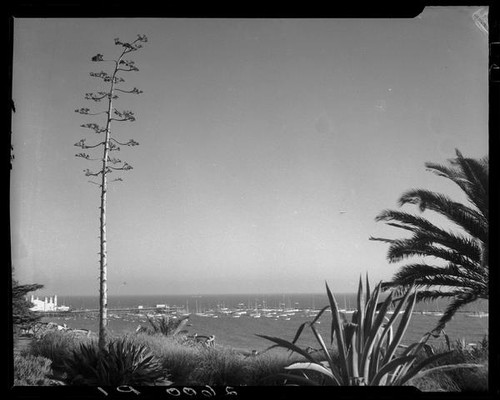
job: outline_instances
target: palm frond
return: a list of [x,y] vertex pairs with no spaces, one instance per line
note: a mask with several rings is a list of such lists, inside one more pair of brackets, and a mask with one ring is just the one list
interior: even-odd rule
[[382,221],[386,222],[391,221],[396,221],[405,225],[407,229],[411,231],[420,230],[439,233],[441,234],[444,232],[426,219],[407,212],[391,210],[384,210],[376,216],[375,220],[378,222]]
[[[476,240],[459,233],[452,232],[441,229],[424,218],[405,212],[390,210],[384,210],[376,217],[376,221],[384,221],[391,225],[393,221],[397,221],[397,227],[408,230],[413,233],[413,240],[423,243],[436,243],[450,248],[464,254],[470,255],[472,259],[479,261],[481,257],[481,247]],[[374,240],[381,240],[379,239],[371,239]]]
[[418,205],[421,212],[428,209],[438,213],[446,217],[464,230],[472,236],[477,238],[483,242],[487,241],[488,233],[488,222],[484,215],[477,211],[460,203],[453,201],[447,196],[427,190],[421,189],[413,189],[404,193],[399,200],[399,205],[410,204]]
[[442,317],[439,320],[437,325],[434,329],[434,331],[439,332],[445,327],[446,323],[448,323],[459,309],[468,304],[471,303],[479,298],[475,293],[470,292],[466,293],[462,293],[454,297],[452,301],[448,305],[445,310]]
[[[387,255],[388,260],[392,263],[401,261],[406,258],[414,256],[433,257],[459,265],[463,265],[465,267],[475,271],[481,271],[480,258],[475,260],[463,255],[467,249],[473,257],[477,257],[478,248],[467,248],[465,244],[461,247],[462,252],[441,247],[434,245],[428,243],[430,239],[422,240],[420,237],[408,239],[380,240],[390,244]],[[377,237],[371,240],[379,240]]]
[[448,178],[460,187],[466,194],[470,202],[480,210],[487,219],[488,217],[488,159],[486,158],[478,161],[470,158],[464,158],[460,152],[456,149],[457,158],[450,160],[451,168],[438,164],[430,163],[426,163],[427,168],[438,175]]
[[[398,262],[411,257],[423,257],[423,262],[405,265],[394,275],[391,281],[382,283],[382,290],[396,290],[407,289],[413,282],[417,287],[429,289],[418,292],[417,301],[425,301],[443,297],[452,299],[438,325],[441,329],[452,317],[459,308],[477,298],[488,298],[489,267],[488,186],[488,158],[478,159],[466,158],[456,149],[456,158],[449,160],[450,166],[427,162],[425,167],[436,175],[449,179],[461,188],[465,194],[470,205],[459,203],[442,194],[423,189],[412,189],[404,193],[399,200],[399,206],[410,204],[416,205],[420,211],[431,210],[445,217],[460,229],[446,232],[425,218],[402,211],[384,210],[376,217],[376,221],[384,221],[387,225],[408,231],[412,234],[410,238],[398,239],[370,237],[370,240],[380,241],[389,244],[387,256],[390,263]],[[441,261],[443,265],[429,265],[430,258],[434,258],[433,263]]]
[[454,297],[458,295],[463,293],[463,290],[459,289],[460,290],[451,290],[445,291],[434,289],[436,290],[419,290],[417,296],[417,302],[429,302],[441,299]]

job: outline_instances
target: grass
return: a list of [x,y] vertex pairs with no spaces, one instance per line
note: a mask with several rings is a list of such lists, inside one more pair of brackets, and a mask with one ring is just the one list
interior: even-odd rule
[[[166,336],[161,334],[138,333],[125,335],[121,337],[129,343],[147,347],[156,357],[168,373],[168,378],[174,385],[183,386],[224,385],[235,386],[246,385],[250,386],[283,385],[285,380],[278,374],[283,373],[285,367],[302,360],[301,356],[288,352],[271,350],[255,356],[249,356],[230,348],[222,346],[207,348],[179,337]],[[95,339],[74,336],[64,332],[49,332],[41,338],[32,342],[30,347],[15,359],[15,385],[49,385],[52,372],[62,377],[65,363],[75,350],[83,343],[89,344],[94,343]],[[431,373],[418,380],[409,383],[423,391],[484,391],[488,389],[488,352],[487,343],[473,350],[468,350],[460,346],[458,342],[452,345],[454,352],[430,367],[442,364],[471,363],[484,364],[487,368],[471,369],[463,369]],[[443,353],[448,351],[446,345],[432,347],[435,353]],[[331,357],[335,363],[339,362],[338,354],[332,353]]]
[[201,345],[185,342],[182,338],[168,337],[160,335],[135,334],[137,335],[129,335],[130,340],[148,346],[151,350],[162,362],[164,367],[169,373],[169,379],[173,381],[175,385],[192,386],[201,385],[228,385],[232,386],[241,385],[265,385],[278,382],[276,379],[267,379],[272,375],[279,373],[297,357],[291,359],[282,353],[265,353],[256,357],[246,356],[233,349],[221,346],[205,348]]
[[150,348],[151,352],[157,356],[161,361],[163,366],[169,373],[169,379],[179,385],[186,385],[190,383],[190,375],[199,363],[199,349],[193,346],[182,345],[178,339],[170,336],[166,336],[161,334],[151,335],[142,333],[132,334],[127,336],[131,341],[138,344],[145,345]]
[[94,339],[77,337],[71,334],[60,331],[49,331],[41,337],[32,341],[29,348],[29,353],[35,356],[41,356],[50,359],[52,363],[52,367],[54,371],[63,370],[66,360],[70,357],[73,350],[81,343],[88,343],[96,340]]
[[95,339],[77,337],[69,333],[58,331],[49,331],[39,338],[32,341],[28,351],[34,356],[40,356],[51,360],[54,372],[63,371],[65,363],[71,355],[73,350],[81,343],[89,343],[95,341]]
[[16,354],[14,357],[14,386],[46,386],[51,384],[50,376],[52,372],[51,365],[51,360],[47,359],[47,358],[24,353],[25,354]]

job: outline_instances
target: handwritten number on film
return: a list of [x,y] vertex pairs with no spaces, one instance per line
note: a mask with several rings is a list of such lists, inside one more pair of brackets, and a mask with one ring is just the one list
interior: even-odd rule
[[[183,395],[191,397],[192,396],[197,396],[198,394],[196,390],[190,387],[183,387],[182,389],[173,387],[166,389],[166,393],[171,396],[176,397]],[[140,395],[139,391],[128,385],[121,385],[116,388],[117,392],[128,393],[135,393],[136,395]],[[200,394],[206,397],[214,397],[216,394],[215,390],[209,385],[205,385],[205,389],[201,390]],[[237,395],[237,393],[233,387],[227,386],[225,389],[225,395]],[[97,388],[106,396],[109,394],[103,389],[99,387]]]
[[[182,392],[180,389],[174,387],[166,389],[166,393],[172,396],[177,397],[181,396],[183,394],[189,396],[196,396],[197,394],[196,390],[192,388],[188,387],[182,388]],[[201,390],[201,394],[206,397],[212,397],[216,395],[216,393],[213,388],[206,384],[205,389]],[[234,388],[227,386],[225,395],[238,395]]]

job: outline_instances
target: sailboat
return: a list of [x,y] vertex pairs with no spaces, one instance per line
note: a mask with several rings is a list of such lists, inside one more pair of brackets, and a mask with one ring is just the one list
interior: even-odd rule
[[339,311],[344,313],[347,314],[352,314],[356,311],[355,310],[350,308],[350,301],[349,303],[349,307],[347,307],[346,302],[346,296],[344,296],[344,309]]
[[475,311],[470,312],[472,313],[465,314],[465,317],[469,317],[482,318],[490,316],[488,312],[480,311],[476,305],[475,310]]
[[489,313],[488,312],[476,311],[470,314],[466,314],[465,317],[473,317],[480,318],[489,317]]

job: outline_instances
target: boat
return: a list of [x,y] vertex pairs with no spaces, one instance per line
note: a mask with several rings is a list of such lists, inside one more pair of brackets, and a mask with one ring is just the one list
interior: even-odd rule
[[473,312],[475,313],[467,314],[466,313],[465,317],[471,317],[480,318],[489,317],[489,313],[485,312]]
[[241,317],[241,315],[248,313],[245,311],[234,311],[236,312],[232,313],[232,316],[235,317]]
[[[394,310],[390,310],[386,312],[386,314],[391,315],[393,315],[395,311]],[[399,314],[403,314],[405,313],[404,309],[403,311],[399,311],[398,315]]]

